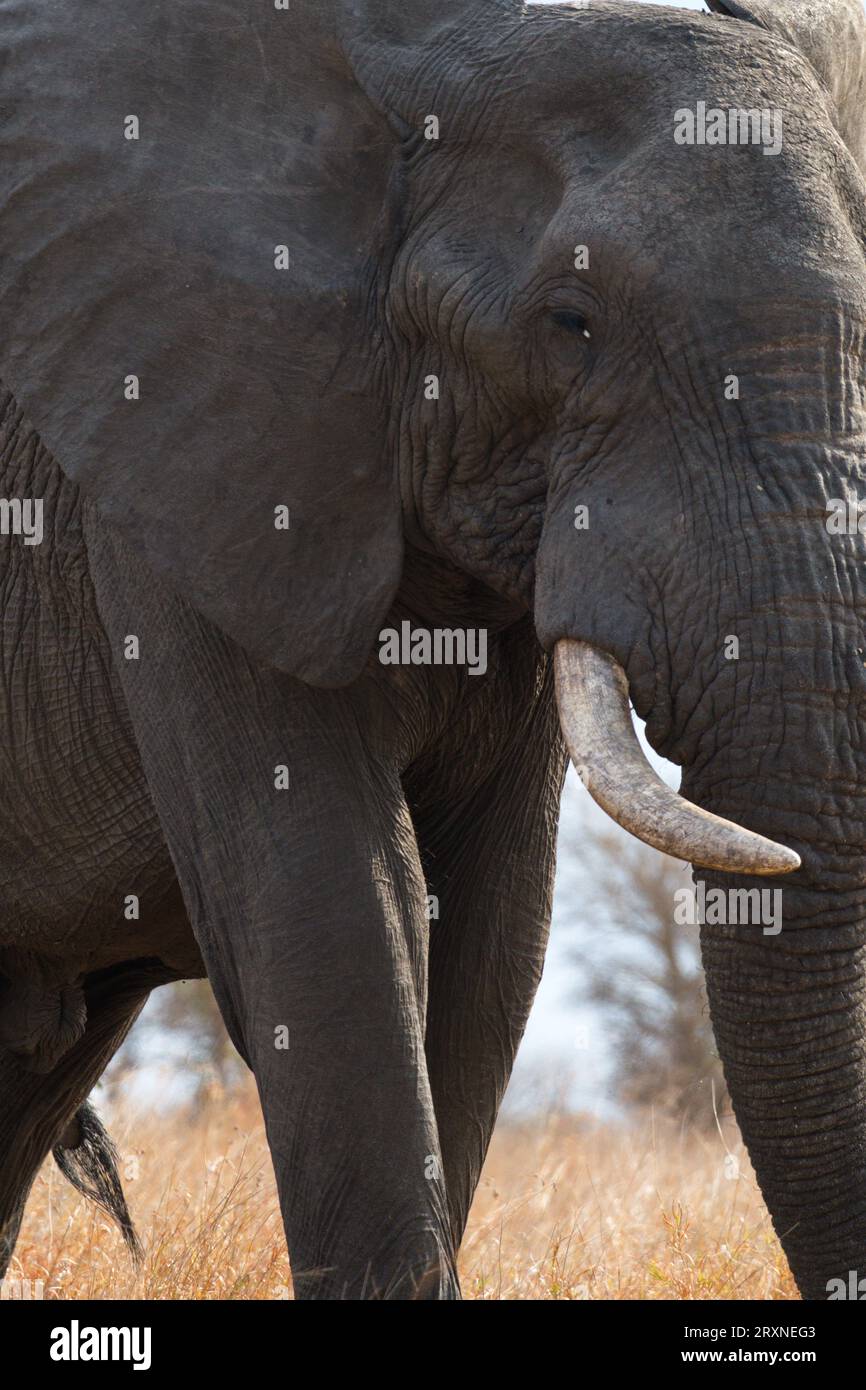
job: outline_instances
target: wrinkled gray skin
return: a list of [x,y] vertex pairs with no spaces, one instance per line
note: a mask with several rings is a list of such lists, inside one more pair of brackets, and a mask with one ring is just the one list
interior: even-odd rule
[[[9,1251],[34,1172],[53,1143],[76,1144],[73,1117],[154,985],[207,970],[232,1037],[258,1079],[299,1297],[459,1297],[454,1255],[543,962],[563,761],[547,655],[560,637],[586,638],[618,658],[655,748],[683,766],[686,796],[798,850],[804,866],[784,881],[784,931],[706,926],[703,945],[713,1022],[735,1108],[769,1208],[804,1296],[825,1298],[827,1281],[866,1268],[866,1079],[864,1019],[866,791],[863,542],[825,529],[827,499],[864,492],[864,39],[860,0],[715,5],[716,15],[617,4],[524,13],[513,0],[294,0],[287,13],[256,4],[3,0],[1,242],[2,496],[45,498],[46,540],[37,548],[3,538],[0,914],[0,1221]],[[489,627],[490,672],[378,665],[377,631],[404,616],[422,625]],[[673,111],[696,102],[783,111],[784,150],[675,145]],[[273,528],[275,505],[291,505],[290,532]],[[123,141],[126,113],[140,116],[140,141]],[[440,919],[427,928],[426,894],[438,894]],[[141,377],[140,401],[123,399],[129,373]],[[724,400],[726,374],[739,375],[740,400]],[[575,245],[590,247],[590,269],[573,269]],[[275,790],[274,767],[290,768],[290,790]],[[124,897],[135,893],[141,920],[125,920]],[[572,524],[579,503],[590,506],[589,531]],[[289,246],[290,270],[273,268],[278,244]],[[723,657],[728,634],[740,637],[739,661]],[[440,139],[423,138],[427,115],[439,116]]]

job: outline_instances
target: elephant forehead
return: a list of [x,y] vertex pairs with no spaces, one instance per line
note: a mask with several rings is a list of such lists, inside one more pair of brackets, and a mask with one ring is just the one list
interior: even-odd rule
[[821,86],[806,60],[781,39],[754,25],[726,23],[711,15],[638,4],[593,3],[589,6],[534,4],[515,8],[515,22],[487,37],[484,32],[467,34],[461,59],[444,70],[433,54],[426,68],[436,81],[420,100],[434,111],[451,97],[455,107],[449,114],[462,130],[521,141],[529,132],[556,145],[576,132],[606,132],[610,141],[643,139],[657,130],[670,138],[672,111],[700,100],[713,104],[763,108],[793,102],[820,110],[828,122]]
[[[482,229],[491,253],[515,240],[517,226],[524,240],[544,239],[543,253],[559,260],[576,241],[592,238],[596,252],[644,256],[655,274],[660,248],[678,228],[690,244],[716,252],[720,238],[747,257],[759,282],[764,258],[848,271],[860,256],[853,233],[840,227],[838,186],[848,165],[833,123],[826,92],[806,59],[782,39],[752,24],[641,4],[593,4],[587,7],[535,5],[515,10],[514,22],[490,34],[469,29],[456,47],[449,41],[447,65],[434,54],[415,68],[429,85],[415,95],[409,119],[420,124],[431,112],[440,115],[439,140],[430,143],[424,169],[437,184],[440,221]],[[707,121],[725,117],[725,141],[699,140],[686,149],[676,138],[684,115]],[[726,139],[731,118],[744,125],[749,141]],[[519,220],[512,216],[514,188],[519,189]],[[768,238],[765,223],[774,219],[779,235]]]

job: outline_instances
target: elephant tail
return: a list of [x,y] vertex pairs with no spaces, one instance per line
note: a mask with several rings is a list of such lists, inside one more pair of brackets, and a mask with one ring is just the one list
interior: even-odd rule
[[76,1190],[94,1202],[118,1224],[136,1267],[140,1266],[144,1254],[128,1210],[117,1168],[118,1156],[115,1146],[90,1103],[86,1102],[78,1110],[52,1152],[55,1161],[63,1174]]

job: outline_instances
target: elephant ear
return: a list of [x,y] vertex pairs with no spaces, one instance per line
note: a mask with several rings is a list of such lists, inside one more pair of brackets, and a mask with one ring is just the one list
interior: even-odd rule
[[708,7],[716,13],[752,22],[784,38],[804,55],[832,97],[836,109],[838,130],[862,169],[866,174],[866,17],[862,0],[742,0],[707,0]]
[[360,671],[399,582],[402,558],[399,502],[388,451],[372,321],[396,138],[355,81],[338,41],[338,6],[297,0],[279,7],[270,0],[69,0],[50,6],[34,1],[15,6],[3,35],[0,146],[0,372],[63,470],[153,570],[257,658],[321,686],[345,684]]

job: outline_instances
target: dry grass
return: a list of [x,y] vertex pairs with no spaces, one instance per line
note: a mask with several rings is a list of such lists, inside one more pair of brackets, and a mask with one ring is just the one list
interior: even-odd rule
[[[465,1296],[477,1299],[789,1299],[798,1296],[735,1132],[710,1136],[683,1134],[653,1121],[624,1132],[558,1115],[536,1124],[500,1126],[479,1190],[460,1262]],[[10,1277],[43,1281],[46,1298],[269,1299],[291,1297],[291,1283],[271,1170],[255,1093],[244,1089],[193,1114],[114,1119],[113,1131],[123,1156],[124,1185],[147,1254],[143,1270],[135,1274],[114,1227],[90,1204],[77,1196],[49,1162],[34,1188]],[[726,1144],[742,1169],[739,1177],[726,1153]]]

